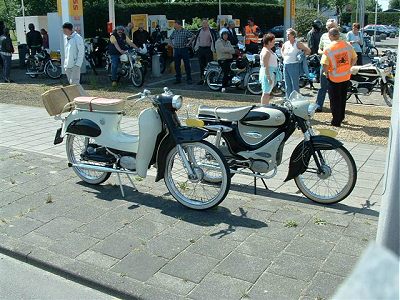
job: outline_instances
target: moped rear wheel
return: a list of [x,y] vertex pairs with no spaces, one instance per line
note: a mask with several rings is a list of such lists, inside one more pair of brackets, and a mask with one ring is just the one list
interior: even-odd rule
[[249,78],[247,84],[247,88],[250,93],[254,95],[261,95],[262,93],[262,89],[261,84],[259,80],[259,73],[257,70],[256,72],[252,72],[249,76]]
[[367,55],[370,59],[372,59],[378,56],[379,54],[379,52],[377,48],[375,47],[371,47],[368,52]]
[[394,90],[394,85],[392,82],[388,82],[384,85],[382,93],[385,103],[390,107],[392,107],[393,94]]
[[338,148],[329,150],[319,150],[316,153],[323,172],[319,172],[314,158],[312,156],[305,172],[294,179],[296,184],[299,189],[306,197],[315,202],[323,204],[329,204],[336,203],[346,198],[352,191],[356,183],[357,177],[357,172],[356,165],[353,158],[346,148],[342,146]]
[[[192,209],[203,210],[216,206],[222,202],[228,193],[230,186],[229,168],[221,152],[213,145],[205,141],[181,144],[184,153],[195,175],[191,177],[185,166],[184,160],[179,152],[178,146],[174,147],[167,156],[164,178],[165,183],[169,191],[175,199],[183,205]],[[211,178],[218,178],[218,182],[212,182]]]
[[[93,165],[106,166],[103,164],[94,162],[82,161],[81,156],[86,150],[89,143],[94,143],[91,139],[86,137],[74,135],[68,135],[66,141],[66,149],[68,160],[71,164],[84,163],[89,163]],[[112,172],[100,172],[86,169],[82,169],[77,167],[72,167],[75,173],[84,181],[90,184],[97,185],[102,183],[106,181],[110,176]]]
[[208,72],[206,76],[206,81],[207,85],[211,90],[216,91],[220,90],[220,89],[222,86],[222,79],[221,72],[218,70],[212,70]]

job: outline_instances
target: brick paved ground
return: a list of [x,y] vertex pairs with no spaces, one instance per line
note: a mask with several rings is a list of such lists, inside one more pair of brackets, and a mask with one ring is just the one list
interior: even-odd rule
[[[114,177],[101,186],[90,186],[81,182],[67,166],[64,145],[52,146],[52,140],[59,123],[51,119],[43,109],[0,104],[1,117],[0,122],[0,251],[11,250],[30,261],[46,264],[56,270],[62,270],[81,279],[146,299],[297,299],[326,298],[332,295],[337,287],[351,270],[366,245],[375,238],[386,148],[373,145],[345,143],[355,158],[359,172],[357,185],[351,196],[338,204],[327,206],[316,205],[298,194],[293,181],[282,185],[287,169],[287,161],[280,167],[277,177],[267,182],[272,191],[260,191],[260,195],[252,195],[251,178],[235,176],[231,192],[219,208],[199,213],[185,208],[171,198],[162,182],[155,183],[152,177],[136,182],[139,192],[134,192],[124,180],[127,197],[122,199]],[[285,149],[284,157],[288,158],[298,139],[292,139]],[[122,127],[130,129],[135,120],[127,120]],[[289,223],[297,227],[287,227]]]

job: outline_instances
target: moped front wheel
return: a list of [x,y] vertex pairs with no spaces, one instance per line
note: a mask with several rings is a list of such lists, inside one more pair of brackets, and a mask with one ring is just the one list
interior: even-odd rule
[[[81,136],[75,135],[68,135],[66,141],[66,148],[67,156],[69,163],[73,164],[84,163],[89,163],[95,165],[104,166],[104,164],[93,162],[83,161],[80,156],[86,151],[89,144],[90,144],[95,142],[89,138]],[[110,177],[111,173],[109,172],[103,172],[95,171],[87,169],[83,169],[76,167],[72,167],[75,173],[84,181],[90,184],[97,185],[102,183],[106,181]]]
[[[181,144],[175,147],[171,150],[167,156],[164,178],[165,183],[169,191],[174,198],[183,205],[189,208],[197,210],[203,210],[211,208],[218,205],[225,199],[230,187],[230,174],[228,166],[221,152],[213,145],[205,141]],[[218,181],[214,182],[209,178],[218,178]]]
[[222,85],[222,79],[221,72],[218,70],[211,70],[206,74],[206,78],[205,80],[210,90],[217,91],[221,89]]
[[61,77],[62,73],[61,61],[57,60],[50,60],[52,61],[48,61],[45,66],[45,72],[47,75],[48,76],[53,79],[58,79]]
[[262,89],[261,84],[259,80],[259,72],[257,71],[253,72],[249,75],[249,76],[247,84],[247,88],[250,93],[254,95],[261,95],[262,93]]
[[370,59],[372,59],[378,56],[379,54],[379,52],[377,48],[375,47],[371,47],[368,52],[367,55]]
[[140,87],[143,85],[144,81],[143,68],[133,67],[132,74],[131,73],[131,78],[132,82],[135,87]]
[[345,147],[342,146],[338,148],[327,150],[317,150],[315,153],[321,168],[318,168],[314,157],[311,157],[309,164],[305,172],[294,178],[296,184],[299,189],[306,197],[315,202],[322,204],[329,204],[336,203],[346,198],[352,191],[356,183],[357,177],[357,169],[353,158],[349,152]]
[[382,93],[385,103],[390,107],[392,107],[393,94],[394,90],[394,86],[393,82],[388,81],[385,85],[384,85],[382,89]]

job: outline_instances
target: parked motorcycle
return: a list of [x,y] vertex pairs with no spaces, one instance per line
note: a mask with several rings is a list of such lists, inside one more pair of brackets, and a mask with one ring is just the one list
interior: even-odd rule
[[374,59],[373,58],[378,56],[379,54],[379,52],[377,48],[373,45],[371,41],[371,37],[367,35],[364,35],[363,40],[364,41],[363,46],[363,54],[367,55],[370,59]]
[[59,79],[62,74],[61,59],[55,59],[51,58],[49,53],[45,50],[41,49],[35,55],[31,55],[27,53],[25,58],[26,70],[26,75],[30,76],[31,78],[35,78],[39,75],[44,74],[53,79]]
[[299,83],[299,87],[302,88],[306,87],[308,85],[311,90],[315,90],[314,84],[315,82],[319,82],[320,78],[320,70],[321,66],[320,61],[320,56],[317,54],[312,54],[314,55],[307,56],[307,61],[309,72],[308,74],[303,74],[300,76]]
[[362,103],[358,95],[369,95],[376,90],[380,90],[385,102],[388,106],[392,106],[393,93],[394,89],[394,74],[392,73],[395,62],[387,60],[383,57],[382,57],[370,64],[359,66],[353,66],[351,69],[352,75],[350,81],[351,83],[348,90],[347,99],[354,95],[358,103]]
[[85,58],[90,67],[95,75],[98,75],[96,68],[96,65],[94,59],[94,52],[93,43],[89,42],[85,42]]
[[160,73],[164,73],[166,68],[167,52],[166,47],[165,49],[166,44],[157,44],[159,43],[152,44],[148,43],[150,44],[146,44],[145,49],[140,55],[142,60],[144,73],[145,75],[147,72],[147,70],[151,70],[152,66],[152,59],[153,55],[159,55]]
[[[245,54],[241,53],[236,60],[233,61],[230,66],[231,72],[233,76],[230,81],[230,87],[234,87],[242,89],[246,89],[252,94],[257,95],[261,95],[262,91],[261,83],[259,81],[260,60],[260,56],[257,54]],[[218,62],[212,60],[206,67],[204,73],[205,82],[210,89],[214,91],[218,91],[222,88],[222,84],[223,74],[222,69]]]
[[[139,135],[134,135],[122,132],[120,125],[124,110],[125,101],[120,99],[107,99],[92,97],[77,97],[74,101],[75,108],[64,118],[58,117],[62,122],[62,126],[57,131],[54,144],[60,144],[66,137],[66,149],[69,165],[82,180],[90,184],[100,184],[106,181],[112,173],[116,173],[118,178],[122,195],[125,196],[119,174],[126,174],[134,187],[133,182],[129,175],[136,175],[146,178],[149,167],[153,165],[157,168],[156,182],[163,179],[171,195],[183,205],[196,210],[204,210],[215,206],[222,202],[228,193],[230,186],[229,168],[221,152],[215,146],[203,140],[208,136],[208,131],[200,128],[182,126],[176,113],[182,106],[182,97],[165,88],[163,94],[154,97],[147,89],[142,93],[128,97],[128,99],[137,99],[137,102],[148,102],[153,106],[142,111],[138,117]],[[218,183],[214,181],[216,177],[220,179]]]
[[226,158],[232,174],[241,174],[263,179],[273,178],[277,172],[277,168],[282,162],[283,149],[288,138],[292,135],[296,128],[301,130],[304,135],[304,140],[298,144],[291,155],[288,174],[285,181],[294,179],[298,188],[305,196],[313,201],[324,204],[336,203],[346,198],[352,191],[355,185],[357,177],[357,169],[353,157],[341,142],[331,137],[315,134],[311,126],[311,120],[317,108],[316,104],[311,104],[295,90],[291,95],[289,100],[284,100],[283,105],[232,107],[234,108],[200,106],[198,110],[198,118],[204,122],[204,128],[210,131],[209,139],[219,148]]
[[[135,49],[130,49],[120,56],[120,64],[118,70],[118,82],[122,78],[130,79],[135,87],[141,87],[144,82],[144,73],[143,68],[140,57]],[[106,70],[111,78],[111,57],[107,54],[106,65]]]

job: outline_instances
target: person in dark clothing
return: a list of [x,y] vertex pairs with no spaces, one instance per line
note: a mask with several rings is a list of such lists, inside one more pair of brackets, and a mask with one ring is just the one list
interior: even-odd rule
[[193,47],[198,56],[200,68],[200,80],[198,84],[204,84],[204,71],[208,63],[213,60],[213,54],[215,51],[215,42],[217,38],[214,30],[209,27],[208,19],[202,19],[202,28],[199,29],[194,40],[194,44]]
[[14,53],[14,46],[13,48],[11,37],[10,39],[9,29],[5,28],[3,30],[4,34],[0,36],[0,55],[3,61],[3,71],[2,73],[4,82],[8,83],[12,82],[10,79],[10,74],[12,57],[12,53]]
[[318,53],[319,45],[322,34],[322,25],[321,21],[317,20],[315,20],[312,25],[312,29],[308,32],[307,36],[307,40],[308,46],[311,50],[311,55],[316,54]]
[[132,38],[133,43],[138,47],[141,48],[147,43],[151,41],[150,34],[144,29],[144,25],[143,24],[139,24],[139,28],[133,33]]
[[26,42],[31,52],[31,55],[35,55],[41,48],[43,43],[43,40],[42,36],[39,31],[35,30],[35,28],[34,24],[31,23],[28,25],[29,31],[26,35]]
[[161,44],[164,38],[161,32],[161,29],[159,25],[158,24],[155,28],[155,29],[151,35],[151,39],[153,43],[156,43]]
[[42,36],[43,42],[43,44],[42,45],[44,49],[49,49],[49,37],[47,31],[45,29],[41,29],[40,31]]
[[235,29],[235,22],[233,19],[229,19],[227,24],[228,34],[228,39],[233,47],[237,47],[238,43],[238,40],[237,35]]

